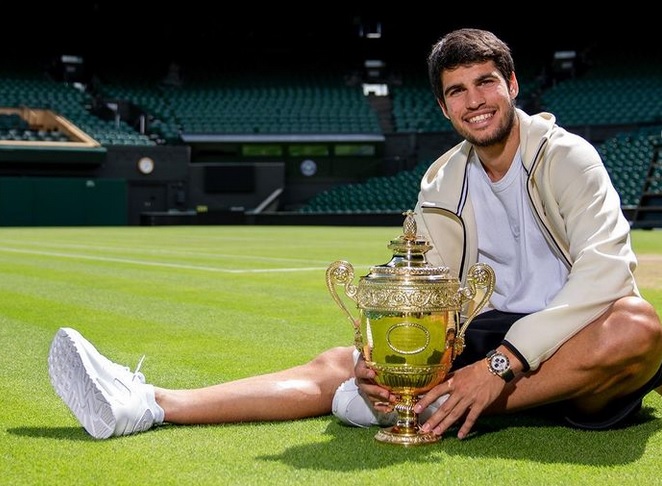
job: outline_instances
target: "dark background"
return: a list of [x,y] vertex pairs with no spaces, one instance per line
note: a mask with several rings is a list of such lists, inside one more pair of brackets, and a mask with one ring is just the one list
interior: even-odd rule
[[[195,0],[163,3],[120,0],[74,1],[40,4],[33,2],[14,3],[5,13],[5,26],[0,33],[6,62],[43,60],[63,54],[82,55],[89,64],[131,68],[135,66],[165,68],[171,60],[183,65],[206,63],[235,65],[242,62],[252,65],[288,63],[307,64],[359,62],[366,57],[379,57],[390,63],[424,67],[425,58],[431,45],[446,32],[457,27],[480,27],[492,30],[511,46],[517,63],[548,63],[556,50],[574,50],[588,58],[600,56],[645,56],[656,62],[660,60],[659,20],[652,9],[629,2],[612,8],[586,8],[576,3],[531,3],[519,8],[511,3],[499,3],[489,7],[467,4],[466,8],[456,2],[413,2],[396,4],[396,8],[387,8],[381,3],[320,2],[294,6],[283,2],[260,4],[256,2],[231,3]],[[368,43],[360,35],[361,30],[372,30],[381,27],[382,39]]]

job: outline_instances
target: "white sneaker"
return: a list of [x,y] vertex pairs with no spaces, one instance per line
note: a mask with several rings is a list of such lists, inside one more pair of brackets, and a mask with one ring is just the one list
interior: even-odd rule
[[340,385],[335,392],[332,404],[332,412],[339,420],[347,425],[362,427],[366,428],[375,425],[379,425],[383,427],[394,425],[397,419],[397,412],[383,413],[375,411],[368,401],[360,393],[354,378],[351,378]]
[[135,372],[113,362],[99,353],[94,346],[77,331],[70,328],[60,328],[56,334],[51,345],[48,360],[50,380],[56,392],[69,408],[89,434],[98,439],[131,434],[148,430],[155,425],[163,423],[164,411],[155,401],[154,386],[145,383],[144,375],[138,371],[142,362],[142,358]]
[[[382,427],[386,427],[396,424],[398,416],[397,412],[383,413],[375,411],[368,401],[361,394],[354,378],[351,378],[340,385],[334,395],[332,406],[332,413],[342,422],[346,424],[361,427],[369,427],[374,425],[378,425]],[[419,422],[423,423],[448,399],[449,395],[445,393],[428,406],[419,416]]]

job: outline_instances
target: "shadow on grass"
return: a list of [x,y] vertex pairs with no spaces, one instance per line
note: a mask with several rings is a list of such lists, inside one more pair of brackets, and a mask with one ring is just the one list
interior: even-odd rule
[[[543,464],[571,464],[595,466],[614,466],[632,464],[642,457],[650,437],[660,432],[662,422],[659,418],[659,411],[652,407],[645,407],[633,417],[627,427],[601,431],[578,430],[541,417],[521,414],[517,415],[481,418],[468,438],[461,441],[455,437],[456,430],[451,430],[437,443],[410,447],[378,443],[374,438],[378,428],[365,429],[344,426],[331,416],[324,434],[330,439],[322,442],[301,443],[288,447],[278,454],[257,456],[256,460],[276,462],[295,468],[346,472],[383,469],[404,463],[418,465],[432,464],[452,466],[454,458],[471,459],[490,459],[521,460]],[[23,437],[86,442],[98,442],[81,427],[16,427],[6,429],[7,433]],[[165,426],[149,430],[150,435],[169,427]]]
[[[61,440],[88,442],[99,442],[104,440],[94,438],[88,434],[83,427],[29,427],[16,427],[5,429],[8,434],[24,437]],[[149,434],[158,433],[158,430],[167,428],[168,424],[160,427],[156,427],[149,431]],[[122,437],[113,437],[105,440],[113,440],[122,439]]]
[[8,433],[13,435],[26,437],[64,440],[75,441],[97,441],[81,427],[15,427],[7,429]]
[[468,458],[495,458],[530,461],[545,464],[571,464],[601,466],[611,466],[628,464],[637,461],[644,453],[648,439],[662,429],[662,421],[656,417],[654,407],[644,407],[627,426],[619,429],[592,431],[574,429],[550,420],[523,415],[481,418],[471,435],[463,440],[457,439],[452,429],[437,443],[408,447],[381,443],[374,440],[377,427],[368,429],[347,427],[332,419],[325,432],[333,438],[326,443],[304,444],[290,447],[281,454],[257,457],[261,460],[279,462],[299,469],[318,469],[340,471],[354,471],[386,468],[400,463],[439,464],[447,461],[451,465],[454,456]]

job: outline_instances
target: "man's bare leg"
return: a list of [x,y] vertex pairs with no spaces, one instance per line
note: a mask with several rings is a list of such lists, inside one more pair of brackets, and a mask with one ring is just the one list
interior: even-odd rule
[[308,363],[280,371],[233,381],[218,385],[186,390],[170,390],[156,387],[148,382],[139,367],[133,371],[112,361],[97,351],[94,345],[73,328],[59,328],[51,344],[48,359],[49,376],[54,389],[79,422],[92,437],[100,439],[139,433],[166,422],[182,424],[203,424],[266,420],[285,420],[322,415],[332,412],[333,396],[338,386],[354,375],[353,347],[336,347],[322,353]]
[[330,413],[334,394],[339,385],[354,375],[354,365],[352,355],[353,347],[338,347],[325,351],[307,363],[277,372],[250,377],[216,385],[194,389],[173,390],[155,387],[155,399],[165,412],[164,422],[178,424],[205,424],[234,422],[295,419],[322,415]]

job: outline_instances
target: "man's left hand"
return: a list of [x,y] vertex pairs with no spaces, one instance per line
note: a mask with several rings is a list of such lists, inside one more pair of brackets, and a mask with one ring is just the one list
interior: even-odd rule
[[505,381],[489,371],[485,362],[481,360],[450,373],[444,381],[426,393],[415,405],[414,411],[420,414],[433,402],[442,395],[449,394],[448,398],[428,419],[421,427],[423,432],[431,432],[437,435],[441,435],[456,422],[464,420],[457,434],[458,439],[463,439],[468,435],[481,413],[495,401],[503,391],[505,387]]

